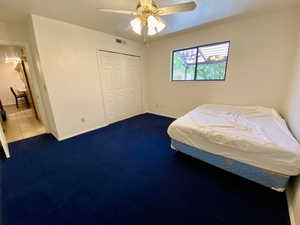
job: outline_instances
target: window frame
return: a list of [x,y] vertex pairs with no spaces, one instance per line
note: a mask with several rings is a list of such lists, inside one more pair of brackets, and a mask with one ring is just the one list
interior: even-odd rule
[[[173,82],[185,82],[204,81],[224,81],[226,80],[228,64],[230,52],[231,42],[230,40],[226,40],[228,41],[224,41],[207,44],[184,48],[180,49],[176,49],[171,51],[171,77],[170,81]],[[224,79],[214,79],[200,80],[196,80],[195,77],[196,78],[198,63],[198,52],[200,47],[205,47],[213,45],[223,44],[225,43],[229,43],[228,52],[225,69]],[[193,80],[175,80],[173,79],[174,65],[174,53],[178,51],[190,50],[191,49],[197,49],[196,62],[194,76],[194,78]]]

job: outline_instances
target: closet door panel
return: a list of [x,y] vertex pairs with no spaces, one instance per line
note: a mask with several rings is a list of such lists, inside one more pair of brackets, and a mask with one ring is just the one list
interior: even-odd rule
[[118,96],[122,85],[121,80],[122,67],[121,63],[121,59],[119,55],[107,53],[104,52],[100,54],[100,72],[102,89],[104,101],[104,105],[107,123],[111,123],[117,121],[119,118],[119,112],[120,110],[118,105],[118,101],[116,101],[116,96]]
[[142,94],[141,77],[140,58],[136,57],[126,56],[124,56],[125,64],[125,74],[123,82],[123,87],[127,92],[128,99],[127,106],[128,111],[130,115],[134,115],[138,114],[142,112]]
[[125,119],[134,115],[141,113],[142,103],[142,93],[140,73],[140,59],[137,57],[127,56],[119,54],[102,52],[99,54],[100,60],[100,73],[102,85],[104,102],[107,122],[110,123]]
[[130,100],[127,103],[127,108],[130,110],[128,110],[130,115],[134,115],[139,114],[141,110],[140,109],[140,104],[139,104],[141,100],[139,91],[132,89],[130,90],[128,90],[128,95]]
[[122,62],[120,56],[116,54],[105,53],[101,55],[102,63],[102,74],[103,90],[106,91],[116,90],[121,88],[122,86],[121,80],[122,74]]
[[117,96],[116,92],[112,91],[113,92],[108,92],[104,93],[104,101],[106,114],[106,118],[108,123],[111,123],[118,120],[119,110],[118,103],[119,102],[115,101],[116,96],[115,98],[116,94]]
[[127,111],[126,104],[128,100],[126,92],[122,89],[123,90],[120,90],[118,95],[116,99],[114,100],[118,101],[119,108],[118,115],[119,113],[119,117],[118,120],[122,120],[128,117],[128,115]]

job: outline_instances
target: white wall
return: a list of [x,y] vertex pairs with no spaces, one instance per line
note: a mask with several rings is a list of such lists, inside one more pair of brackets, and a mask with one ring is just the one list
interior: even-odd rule
[[10,92],[10,87],[20,87],[25,86],[20,77],[20,74],[16,71],[15,70],[15,65],[12,63],[7,64],[2,60],[0,58],[0,98],[2,102],[3,105],[10,105],[15,104],[15,99],[11,91]]
[[21,75],[15,70],[16,64],[14,63],[6,63],[4,54],[1,54],[1,53],[6,52],[9,47],[5,46],[0,46],[0,99],[1,99],[3,105],[10,105],[15,104],[15,99],[11,91],[10,92],[10,87],[15,87],[13,88],[22,87],[26,84],[21,80]]
[[[102,102],[96,52],[98,48],[101,49],[139,55],[143,56],[143,46],[132,41],[126,40],[127,45],[117,44],[114,36],[66,23],[38,16],[32,15],[32,21],[40,65],[40,73],[42,74],[47,92],[56,127],[56,136],[61,139],[93,129],[103,125],[101,115],[103,110],[101,100]],[[81,122],[83,117],[86,122]]]
[[43,122],[48,132],[48,133],[52,133],[53,135],[57,136],[57,131],[53,113],[50,103],[50,101],[47,90],[46,89],[45,81],[42,73],[40,63],[40,59],[37,48],[35,36],[33,28],[33,25],[31,17],[30,17],[28,21],[28,39],[29,41],[32,54],[33,61],[32,66],[32,70],[34,71],[35,75],[36,86],[40,94],[39,98],[37,99],[43,110],[41,115],[43,119]]
[[[299,24],[296,30],[298,31],[297,40],[296,44],[293,46],[296,51],[292,75],[293,75],[290,80],[290,85],[286,96],[285,103],[284,114],[290,128],[295,136],[300,143],[300,25],[300,9],[299,14],[298,20]],[[300,176],[292,181],[290,187],[289,192],[291,193],[292,205],[296,222],[297,225],[300,225]]]
[[11,23],[1,22],[0,20],[0,40],[6,40],[20,42],[26,42],[27,38],[26,30],[27,28],[24,24],[16,23]]
[[[148,62],[147,69],[147,85],[148,107],[151,112],[173,116],[179,116],[199,105],[205,103],[213,103],[247,105],[261,105],[275,108],[281,112],[281,106],[284,96],[284,91],[289,80],[293,45],[295,37],[295,17],[297,13],[294,9],[261,16],[256,16],[244,18],[239,18],[223,23],[219,23],[205,26],[196,30],[168,37],[152,42],[147,49],[147,58]],[[193,46],[222,41],[230,39],[231,43],[226,82],[198,81],[170,82],[170,55],[172,50]]]

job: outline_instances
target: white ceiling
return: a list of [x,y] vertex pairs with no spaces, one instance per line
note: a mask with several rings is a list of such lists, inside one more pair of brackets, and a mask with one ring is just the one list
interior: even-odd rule
[[[5,22],[23,22],[30,13],[60,20],[98,30],[111,34],[135,40],[143,40],[137,35],[135,35],[129,26],[129,22],[132,18],[132,16],[113,14],[96,11],[97,8],[106,8],[119,9],[134,10],[138,0],[22,0],[0,0],[0,21]],[[165,20],[169,26],[160,34],[163,35],[190,28],[218,20],[251,12],[262,13],[266,11],[282,9],[292,7],[300,6],[300,0],[195,0],[198,6],[195,11],[178,14],[174,15],[164,16]],[[163,6],[190,1],[190,0],[156,0],[158,6]]]

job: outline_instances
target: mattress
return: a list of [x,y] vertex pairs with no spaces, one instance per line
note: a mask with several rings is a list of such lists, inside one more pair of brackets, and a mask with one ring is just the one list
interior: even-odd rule
[[169,126],[168,131],[169,136],[173,139],[193,147],[201,149],[211,153],[219,155],[270,171],[289,176],[295,176],[300,174],[300,145],[292,135],[289,130],[285,122],[275,110],[259,106],[247,107],[223,105],[210,105],[202,105],[176,120]]

